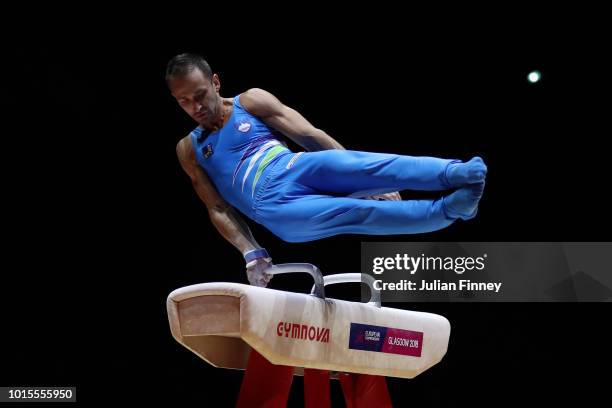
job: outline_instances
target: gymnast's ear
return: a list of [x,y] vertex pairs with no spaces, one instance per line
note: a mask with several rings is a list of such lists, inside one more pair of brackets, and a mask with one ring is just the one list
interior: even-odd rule
[[212,75],[211,81],[213,84],[216,92],[218,93],[220,90],[220,81],[219,77],[216,73]]

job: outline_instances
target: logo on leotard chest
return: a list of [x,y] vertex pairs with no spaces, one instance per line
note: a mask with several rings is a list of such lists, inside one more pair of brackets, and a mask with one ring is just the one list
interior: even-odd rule
[[243,133],[244,133],[248,132],[251,128],[252,126],[250,122],[246,120],[241,120],[237,122],[234,125],[237,130]]
[[214,152],[213,151],[212,144],[208,144],[204,149],[204,156],[207,160]]

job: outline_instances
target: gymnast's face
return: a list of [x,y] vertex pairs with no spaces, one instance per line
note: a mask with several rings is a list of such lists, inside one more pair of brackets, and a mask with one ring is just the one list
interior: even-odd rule
[[222,101],[219,95],[220,83],[217,74],[213,74],[212,78],[207,78],[199,69],[195,68],[190,72],[180,77],[172,78],[169,82],[169,87],[173,95],[181,107],[187,114],[204,128],[208,129],[213,127],[214,123],[218,121],[221,114]]

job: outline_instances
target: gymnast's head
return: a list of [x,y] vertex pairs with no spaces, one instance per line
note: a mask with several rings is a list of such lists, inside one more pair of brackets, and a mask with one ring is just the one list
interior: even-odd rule
[[210,66],[203,57],[196,54],[184,53],[175,56],[168,61],[165,79],[172,95],[177,101],[181,108],[193,119],[205,128],[210,128],[222,113],[222,100],[219,94],[220,82],[217,74],[213,74]]

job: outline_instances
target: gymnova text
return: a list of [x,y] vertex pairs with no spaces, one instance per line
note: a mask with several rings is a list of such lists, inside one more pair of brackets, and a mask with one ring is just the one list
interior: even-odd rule
[[440,280],[426,281],[427,280],[416,281],[406,280],[404,279],[397,282],[384,282],[381,280],[374,280],[374,289],[382,291],[461,291],[465,290],[474,291],[493,291],[497,294],[500,290],[503,282],[475,282],[468,280],[460,280],[457,282],[444,282]]

